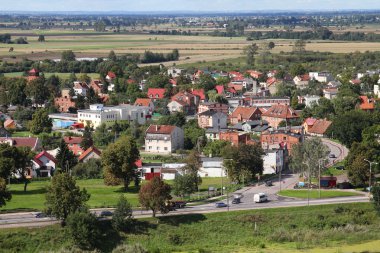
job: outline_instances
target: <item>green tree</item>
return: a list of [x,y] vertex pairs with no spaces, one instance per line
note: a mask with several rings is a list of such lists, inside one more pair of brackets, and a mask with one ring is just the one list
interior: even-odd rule
[[164,214],[170,212],[169,207],[167,204],[172,198],[170,194],[171,192],[171,187],[158,177],[154,177],[151,181],[141,186],[139,193],[139,201],[141,206],[152,211],[152,217],[155,217],[157,212],[159,211]]
[[198,190],[198,183],[199,176],[193,173],[188,173],[190,174],[178,175],[176,176],[173,182],[173,194],[182,198],[195,192]]
[[67,172],[67,173],[78,163],[77,158],[74,154],[68,147],[63,138],[60,143],[58,152],[56,156],[57,164],[59,168],[63,171]]
[[201,88],[202,88],[207,92],[214,89],[216,84],[216,82],[214,78],[209,74],[201,74],[198,81],[197,85]]
[[148,252],[144,247],[139,244],[135,244],[131,245],[127,244],[120,244],[122,245],[118,245],[115,249],[113,249],[112,253],[148,253]]
[[319,99],[318,104],[313,104],[311,108],[312,115],[317,118],[322,118],[320,119],[327,118],[332,118],[335,114],[334,104],[328,99],[324,97],[323,97]]
[[6,201],[10,201],[12,197],[12,196],[9,190],[8,192],[6,181],[5,179],[0,177],[0,207],[4,206],[6,205]]
[[73,51],[69,50],[65,50],[67,51],[63,51],[61,55],[61,60],[62,62],[66,62],[75,61],[76,59],[76,57]]
[[39,35],[38,40],[38,42],[45,42],[45,36],[43,35]]
[[194,147],[201,148],[203,140],[205,140],[205,131],[204,129],[199,127],[198,124],[197,120],[189,120],[184,126],[184,145],[185,149],[193,149]]
[[292,148],[291,160],[290,167],[295,171],[300,172],[307,176],[310,182],[312,176],[316,176],[317,175],[320,164],[326,160],[329,153],[329,148],[322,142],[321,138],[317,137],[313,137],[304,140],[303,142],[293,145]]
[[31,100],[36,104],[41,105],[45,104],[46,100],[50,97],[50,93],[48,87],[45,86],[45,79],[41,77],[40,77],[29,82],[25,90],[26,93]]
[[114,51],[112,50],[111,50],[108,56],[108,59],[111,61],[115,61],[113,62],[117,61],[117,57]]
[[89,200],[90,196],[87,192],[86,189],[80,190],[79,186],[77,186],[74,178],[67,173],[56,173],[53,177],[51,183],[47,188],[45,205],[47,213],[52,215],[58,219],[62,221],[62,225],[65,225],[66,220],[69,214],[85,209],[86,205],[84,204]]
[[116,206],[116,208],[112,217],[112,227],[117,231],[126,231],[128,230],[128,226],[131,225],[132,217],[132,206],[124,196],[125,195],[120,195],[120,197]]
[[274,47],[275,49],[275,43],[272,41],[271,40],[268,44],[268,47],[271,51]]
[[186,123],[186,117],[184,113],[182,112],[176,112],[176,113],[169,115],[162,116],[158,121],[157,124],[160,125],[174,125],[179,127],[183,127]]
[[83,150],[87,150],[89,148],[93,146],[93,142],[91,129],[90,126],[86,125],[83,134],[83,136],[81,144],[80,144]]
[[253,177],[258,174],[262,174],[263,170],[263,161],[262,157],[264,154],[264,152],[259,144],[250,145],[246,145],[242,145],[229,147],[224,149],[222,153],[224,159],[224,166],[227,170],[227,174],[230,179],[238,183],[245,182]]
[[294,64],[296,65],[292,65],[290,69],[290,73],[292,76],[296,76],[305,74],[306,72],[306,70],[302,64]]
[[221,140],[217,140],[213,141],[209,141],[203,149],[203,151],[204,155],[209,156],[215,157],[219,157],[222,155],[222,151],[228,146],[229,148],[231,145],[231,143],[227,141]]
[[34,134],[46,133],[50,133],[52,130],[52,125],[53,127],[52,121],[48,116],[48,111],[45,109],[39,109],[34,113],[32,117],[32,121],[30,123],[30,132]]
[[15,158],[14,157],[16,166],[14,171],[13,172],[19,177],[20,181],[24,182],[24,192],[26,192],[28,183],[29,183],[29,179],[27,177],[27,173],[30,168],[31,168],[32,164],[32,160],[35,154],[33,153],[29,147],[20,147],[18,148],[17,149],[17,155]]
[[138,177],[136,171],[137,167],[136,167],[135,163],[139,158],[139,151],[133,138],[129,136],[124,136],[119,138],[115,143],[111,144],[106,148],[102,154],[102,163],[103,167],[115,177],[123,180],[125,192],[126,190],[127,192],[130,182]]
[[293,52],[299,54],[299,55],[305,52],[306,50],[306,42],[303,40],[297,40],[294,44],[293,48]]
[[380,185],[376,185],[371,187],[371,192],[373,197],[372,200],[374,207],[378,214],[380,215]]
[[83,250],[90,250],[94,249],[98,242],[101,237],[101,232],[99,227],[98,222],[94,214],[92,214],[87,210],[85,211],[77,211],[68,215],[67,220],[67,225],[70,236],[76,246]]
[[254,44],[247,46],[244,50],[245,55],[246,53],[246,61],[247,65],[252,66],[254,66],[255,62],[255,56],[258,52],[259,47],[258,46],[256,43],[252,43]]
[[96,159],[92,158],[93,159],[90,159],[84,163],[79,163],[73,167],[72,171],[72,175],[77,178],[80,179],[101,179],[103,176],[103,170],[102,168],[100,159]]

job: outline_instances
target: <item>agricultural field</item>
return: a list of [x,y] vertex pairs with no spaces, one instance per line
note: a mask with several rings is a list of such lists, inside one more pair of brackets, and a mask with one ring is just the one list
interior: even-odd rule
[[[107,220],[102,223],[103,237],[98,247],[101,252],[111,252],[114,247],[119,244],[133,244],[138,243],[151,252],[219,252],[223,253],[236,252],[266,253],[275,252],[285,253],[302,252],[314,253],[359,252],[377,252],[380,247],[380,220],[371,203],[358,203],[354,204],[331,205],[302,207],[223,212],[208,214],[194,214],[142,219],[137,220],[128,233],[119,233],[113,232]],[[0,252],[50,252],[70,247],[71,243],[66,229],[56,225],[42,228],[32,228],[0,229]]]
[[[77,180],[77,184],[81,189],[85,188],[91,195],[88,205],[92,208],[109,207],[114,207],[119,199],[120,194],[123,194],[134,207],[138,207],[138,189],[131,184],[128,193],[123,193],[123,186],[106,186],[102,179],[91,179],[87,180]],[[23,190],[23,184],[12,184],[8,186],[12,193],[12,197],[11,201],[7,202],[6,206],[1,207],[0,211],[33,210],[43,210],[45,200],[46,186],[51,182],[47,181],[33,181],[28,185],[26,193]],[[199,188],[201,192],[207,194],[207,190],[209,186],[219,187],[221,184],[221,178],[203,178],[202,183]],[[167,183],[171,184],[174,182],[170,180]]]
[[[26,36],[29,44],[0,44],[0,59],[11,62],[14,61],[21,61],[24,57],[32,60],[51,59],[59,59],[60,55],[63,50],[73,50],[78,57],[107,57],[110,50],[114,50],[117,54],[134,53],[143,53],[147,50],[155,52],[167,53],[174,49],[179,49],[180,53],[180,60],[176,62],[177,65],[186,64],[197,63],[205,61],[222,61],[241,57],[245,46],[254,43],[264,46],[268,41],[264,40],[256,41],[247,41],[245,37],[232,37],[190,36],[155,35],[147,34],[123,34],[86,32],[50,31],[45,33],[44,31],[46,42],[38,42],[37,39],[41,31],[36,30],[25,33],[22,31],[14,31],[0,30],[0,34],[7,32],[12,32],[13,39],[22,36]],[[316,41],[309,41],[306,46],[306,50],[325,52],[343,53],[359,51],[376,51],[380,50],[380,43],[360,42]],[[277,46],[272,51],[272,53],[291,52],[294,41],[290,40],[273,40]],[[166,62],[165,65],[170,66],[175,62]],[[14,52],[9,52],[10,47],[14,48]]]

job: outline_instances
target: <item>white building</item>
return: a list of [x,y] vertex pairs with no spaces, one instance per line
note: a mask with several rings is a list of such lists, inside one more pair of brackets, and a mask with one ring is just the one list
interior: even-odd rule
[[283,170],[284,165],[283,154],[283,150],[279,149],[280,150],[272,150],[266,151],[266,153],[263,157],[263,174],[276,174]]
[[374,85],[374,95],[378,97],[379,99],[380,97],[380,92],[379,85]]
[[170,77],[175,78],[181,75],[184,71],[184,70],[185,69],[172,67],[167,70],[168,76],[172,76]]
[[145,143],[145,151],[153,153],[164,153],[169,154],[179,149],[184,149],[184,131],[180,128],[176,126],[168,125],[152,125],[146,130]]
[[99,126],[103,123],[112,123],[118,121],[125,121],[123,120],[134,121],[140,124],[145,124],[150,117],[151,117],[149,108],[144,106],[122,105],[111,107],[105,107],[101,104],[90,105],[90,110],[78,110],[78,122],[85,124],[89,123],[93,128],[97,128]]
[[333,77],[331,74],[331,73],[325,71],[323,72],[311,72],[310,71],[309,76],[311,80],[315,80],[322,83],[327,83],[335,79]]
[[74,83],[74,87],[73,87],[75,95],[87,96],[86,95],[89,88],[87,84],[88,83],[76,81]]
[[318,104],[319,101],[321,97],[314,95],[308,95],[304,96],[302,100],[306,107],[310,107],[314,104]]
[[213,157],[215,158],[202,158],[202,166],[199,171],[198,173],[200,177],[223,177],[227,176],[226,171],[223,166],[223,158],[217,157]]

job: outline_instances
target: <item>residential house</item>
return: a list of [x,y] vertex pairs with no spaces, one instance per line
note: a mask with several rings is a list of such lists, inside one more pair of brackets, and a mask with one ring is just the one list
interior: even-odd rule
[[92,80],[90,84],[90,86],[94,91],[96,94],[100,94],[102,93],[102,89],[103,85],[100,80]]
[[274,149],[272,150],[268,150],[266,151],[264,156],[263,157],[263,173],[264,175],[277,174],[282,171],[283,171],[284,167],[284,150],[280,149]]
[[87,84],[88,83],[76,81],[74,83],[74,87],[73,87],[75,95],[78,96],[76,95],[86,96],[87,94],[87,92],[89,88]]
[[226,113],[210,110],[198,114],[198,126],[202,128],[211,128],[222,129],[227,128],[227,121],[228,117]]
[[287,121],[285,122],[290,123],[298,119],[299,117],[298,113],[288,105],[274,105],[265,112],[262,115],[262,120],[264,120],[268,122],[269,126],[274,127],[272,128],[277,128],[282,121]]
[[205,103],[200,103],[198,107],[198,113],[201,113],[210,110],[222,112],[228,114],[228,106],[229,105],[220,103],[212,102],[203,102]]
[[225,89],[223,85],[216,85],[215,88],[218,94],[220,95],[224,95]]
[[303,142],[304,137],[302,133],[299,134],[287,131],[266,131],[261,134],[260,139],[261,144],[264,151],[275,149],[280,149],[287,150],[291,155],[292,148],[294,145]]
[[249,144],[251,141],[250,135],[248,133],[244,133],[232,130],[228,130],[226,131],[221,131],[219,134],[219,140],[222,140],[230,142],[233,146],[238,146],[242,144]]
[[28,72],[28,76],[27,79],[28,83],[34,80],[39,78],[40,77],[40,73],[39,70],[38,70],[34,68],[32,69]]
[[361,85],[362,81],[359,79],[353,79],[349,81],[351,84],[357,85]]
[[39,151],[41,147],[41,144],[39,138],[33,137],[0,137],[0,143],[4,143],[10,145],[10,146],[23,147],[28,147],[33,151]]
[[260,79],[264,74],[258,71],[252,70],[247,70],[246,73],[248,73],[252,78],[256,79]]
[[78,123],[82,123],[85,125],[88,123],[95,129],[103,123],[113,123],[117,121],[133,121],[139,124],[145,124],[151,117],[151,113],[149,107],[141,106],[136,106],[125,104],[126,105],[112,106],[106,107],[101,104],[93,104],[95,105],[90,105],[90,109],[86,110],[78,110]]
[[70,89],[63,89],[61,92],[61,96],[54,99],[54,104],[56,108],[57,108],[59,112],[69,112],[70,107],[71,108],[75,108],[76,106],[75,101],[74,101],[72,96],[70,96]]
[[323,89],[323,91],[324,97],[330,100],[335,98],[337,97],[338,89],[336,88],[327,88]]
[[309,76],[311,80],[315,80],[321,83],[327,83],[333,80],[335,80],[334,79],[331,73],[326,71],[322,71],[324,72],[311,72],[310,71]]
[[364,111],[374,111],[375,109],[375,103],[376,103],[375,99],[371,98],[369,98],[366,96],[360,96],[360,103],[359,108]]
[[206,97],[204,89],[193,89],[191,92],[192,95],[197,96],[199,97],[199,101],[200,103],[204,103],[206,101]]
[[33,158],[32,163],[32,167],[30,171],[28,172],[28,176],[32,178],[37,177],[51,177],[53,174],[56,168],[57,160],[50,154],[46,151],[42,151]]
[[262,112],[256,107],[242,107],[240,106],[236,108],[229,117],[230,123],[234,125],[240,122],[242,122],[254,120],[259,120],[261,117]]
[[154,100],[154,101],[162,99],[165,97],[164,95],[166,91],[164,88],[149,88],[147,92],[148,99],[149,98],[150,98]]
[[83,139],[82,137],[78,137],[66,136],[62,139],[64,139],[64,141],[68,147],[69,150],[72,151],[75,156],[80,156],[84,151],[81,146],[81,143]]
[[312,136],[315,136],[324,137],[327,130],[330,126],[332,123],[332,122],[325,119],[318,119],[312,118],[308,118],[304,121],[303,126],[304,128],[306,133]]
[[108,82],[112,83],[116,78],[116,74],[114,72],[110,71],[109,71],[106,76],[105,78]]
[[301,75],[294,77],[293,81],[297,88],[298,88],[302,89],[307,87],[309,83],[310,79],[310,76],[306,74],[305,75]]
[[148,107],[151,113],[152,112],[153,112],[155,108],[154,104],[152,100],[153,99],[147,98],[137,98],[134,104],[136,106],[141,106]]
[[16,124],[14,120],[10,118],[6,119],[8,120],[5,120],[4,124],[4,128],[8,130],[11,129],[16,129]]
[[179,92],[171,98],[171,102],[166,106],[168,106],[168,110],[172,113],[181,111],[182,112],[188,115],[191,115],[196,113],[199,102],[199,97],[190,93],[186,92]]
[[101,155],[101,153],[98,149],[94,147],[90,147],[79,156],[78,161],[83,163],[87,162],[91,159],[100,159]]
[[374,93],[375,97],[376,97],[380,98],[380,91],[379,87],[380,87],[379,85],[374,85]]
[[181,68],[171,67],[167,70],[168,76],[171,76],[172,78],[176,78],[180,76],[181,74],[185,73],[185,70]]
[[146,131],[145,140],[145,151],[153,153],[164,153],[169,154],[179,149],[184,149],[184,133],[182,129],[176,126],[168,125],[150,125]]
[[330,88],[337,88],[341,86],[342,84],[339,80],[337,81],[331,81],[327,83],[327,87]]
[[276,94],[277,92],[278,85],[282,84],[284,82],[281,80],[276,79],[278,78],[272,77],[270,78],[268,78],[266,82],[266,85],[265,85],[268,90],[269,90],[270,94]]
[[305,104],[306,107],[310,107],[314,104],[318,104],[319,101],[321,97],[314,95],[308,95],[304,96],[298,96],[298,103],[301,104]]
[[261,132],[266,131],[269,127],[268,122],[261,120],[255,120],[253,121],[249,121],[242,123],[238,123],[241,124],[242,124],[242,131],[246,132],[251,133],[261,134]]

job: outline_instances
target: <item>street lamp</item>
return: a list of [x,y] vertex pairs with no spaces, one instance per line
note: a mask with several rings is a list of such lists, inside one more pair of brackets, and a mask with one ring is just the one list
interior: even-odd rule
[[[229,193],[228,186],[230,185],[229,178],[228,167],[226,168],[223,163],[223,168],[224,166],[227,170],[227,176],[228,184],[226,188],[227,202],[227,208],[229,212]],[[224,164],[224,161],[233,161],[233,159],[224,159],[223,162]],[[222,184],[223,182],[223,176],[222,178]]]
[[[371,187],[372,183],[371,185],[372,170],[372,164],[377,164],[375,165],[379,164],[376,162],[370,161],[366,159],[362,159],[365,161],[369,163],[370,167],[369,183],[369,193],[371,189]],[[370,196],[370,193],[369,194]]]

